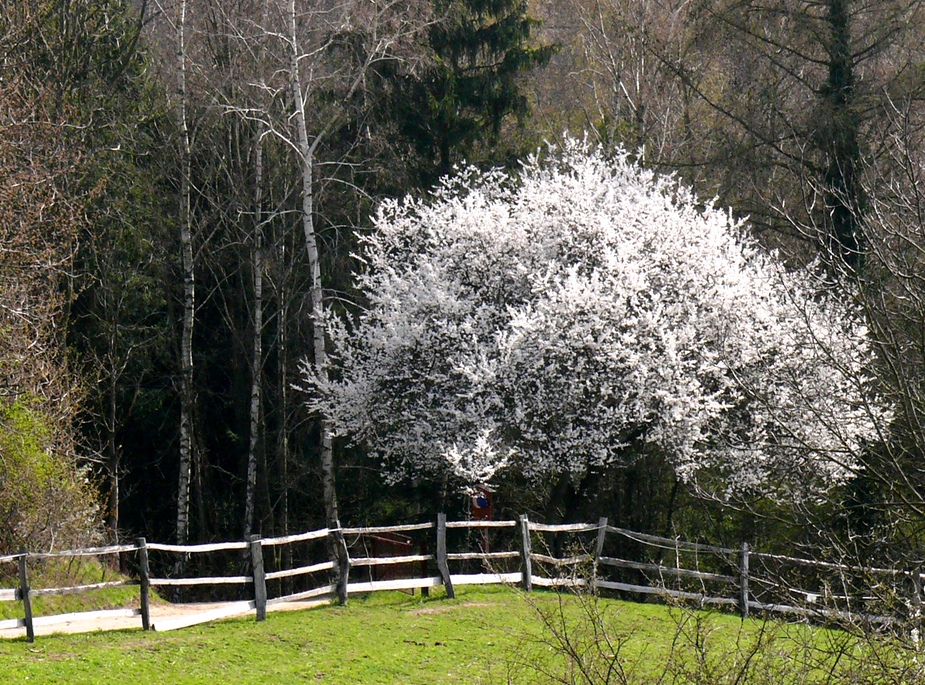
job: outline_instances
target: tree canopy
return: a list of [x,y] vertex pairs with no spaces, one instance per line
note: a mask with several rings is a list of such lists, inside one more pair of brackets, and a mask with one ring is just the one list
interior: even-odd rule
[[337,380],[322,378],[307,364],[303,374],[313,389],[309,405],[331,418],[339,433],[366,442],[372,456],[383,460],[391,477],[452,475],[466,482],[484,482],[508,464],[533,478],[565,473],[579,479],[590,471],[628,464],[644,450],[660,450],[682,478],[706,484],[725,495],[756,491],[789,498],[820,490],[848,478],[864,445],[877,439],[891,412],[874,399],[865,372],[871,356],[863,324],[848,305],[827,296],[809,270],[791,273],[758,249],[729,214],[702,203],[680,183],[634,166],[622,152],[610,158],[573,139],[545,160],[531,158],[517,176],[468,169],[445,181],[430,199],[384,202],[365,241],[358,284],[370,303],[357,319],[335,318],[328,322],[339,373]]

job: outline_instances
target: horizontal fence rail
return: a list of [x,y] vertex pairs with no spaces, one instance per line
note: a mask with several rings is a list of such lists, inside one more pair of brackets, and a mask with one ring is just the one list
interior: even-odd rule
[[[736,608],[744,618],[750,611],[771,612],[808,618],[890,625],[903,621],[903,611],[922,611],[924,574],[919,570],[876,568],[753,551],[744,542],[738,549],[648,534],[608,525],[606,517],[595,523],[544,524],[520,519],[447,521],[443,513],[435,521],[387,526],[326,528],[278,537],[251,536],[247,541],[176,545],[147,542],[51,552],[25,552],[0,557],[0,563],[18,567],[19,587],[0,589],[0,601],[22,602],[24,617],[0,621],[0,629],[25,628],[28,641],[34,641],[34,627],[111,616],[140,617],[142,629],[167,630],[252,611],[263,621],[268,607],[295,601],[328,601],[354,593],[394,590],[426,592],[441,585],[452,598],[456,586],[507,583],[524,587],[584,588]],[[57,559],[132,554],[139,577],[53,588],[30,588],[29,564]],[[149,594],[152,587],[169,588],[229,587],[250,597],[190,616],[151,623]],[[87,592],[123,586],[139,586],[140,608],[34,617],[31,598]],[[188,575],[188,559],[211,559],[218,553],[225,575]],[[327,541],[337,535],[348,541],[347,559],[330,559]],[[150,554],[159,554],[158,576],[151,573]],[[240,566],[244,572],[226,572]]]
[[341,528],[340,531],[345,535],[358,535],[367,534],[390,533],[408,532],[433,529],[435,525],[431,522],[428,523],[412,524],[358,528]]

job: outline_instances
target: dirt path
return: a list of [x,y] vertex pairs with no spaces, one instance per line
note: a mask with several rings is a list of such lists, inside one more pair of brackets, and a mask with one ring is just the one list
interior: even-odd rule
[[[181,604],[159,604],[151,607],[151,622],[155,630],[171,630],[202,622],[194,619],[207,615],[214,616],[213,621],[253,613],[253,609],[246,607],[240,602],[223,603]],[[140,614],[131,616],[107,616],[88,619],[80,619],[47,625],[35,625],[34,631],[36,636],[60,633],[81,633],[117,630],[142,629]],[[312,600],[314,601],[285,602],[268,606],[268,612],[302,610],[328,604],[329,600]],[[0,629],[0,639],[18,638],[25,635],[25,627]]]

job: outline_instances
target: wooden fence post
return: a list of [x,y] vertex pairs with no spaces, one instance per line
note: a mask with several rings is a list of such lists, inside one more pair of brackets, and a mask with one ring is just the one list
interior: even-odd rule
[[256,621],[265,621],[267,610],[267,591],[262,546],[261,540],[259,535],[250,535],[248,539],[250,550],[253,578],[255,599]]
[[599,565],[599,561],[602,555],[607,529],[608,521],[608,517],[600,517],[598,523],[598,532],[596,542],[594,562],[592,573],[592,590],[595,591]]
[[140,607],[143,631],[150,631],[150,576],[148,554],[145,537],[139,537],[136,541],[138,552],[140,595]]
[[749,614],[749,590],[748,586],[749,576],[749,548],[748,543],[743,541],[741,544],[739,576],[739,604],[740,614],[743,619],[748,618]]
[[526,515],[520,515],[520,523],[522,535],[522,548],[523,576],[522,581],[525,592],[532,592],[532,567],[531,552],[532,554],[529,526],[529,522]]
[[438,513],[437,519],[436,560],[438,570],[443,582],[448,599],[455,599],[455,593],[448,565],[446,534],[446,517],[445,513]]
[[33,643],[35,639],[32,609],[31,604],[30,589],[28,581],[27,562],[27,554],[25,548],[20,549],[19,566],[20,596],[24,607],[27,642]]

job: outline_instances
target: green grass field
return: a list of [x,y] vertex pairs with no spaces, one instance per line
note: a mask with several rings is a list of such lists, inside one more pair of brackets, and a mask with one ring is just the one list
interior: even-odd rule
[[[306,611],[271,613],[266,622],[258,623],[251,617],[203,625],[167,633],[120,632],[42,636],[32,645],[20,640],[0,643],[0,682],[157,684],[172,683],[221,685],[225,683],[464,684],[579,682],[580,663],[600,674],[590,682],[649,683],[668,673],[665,683],[840,683],[838,673],[857,673],[849,664],[869,657],[870,645],[843,632],[759,621],[740,621],[736,616],[704,613],[649,604],[601,601],[609,643],[587,618],[601,615],[576,597],[539,592],[527,596],[507,588],[463,589],[450,601],[439,590],[429,599],[398,593],[353,597],[347,607],[326,606]],[[735,678],[747,663],[748,679]]]

